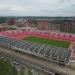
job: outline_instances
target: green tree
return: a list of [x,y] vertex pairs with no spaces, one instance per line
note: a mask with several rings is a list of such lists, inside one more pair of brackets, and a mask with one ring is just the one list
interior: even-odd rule
[[0,75],[17,75],[17,71],[16,67],[13,66],[10,62],[10,61],[4,59],[0,59]]
[[29,75],[33,75],[31,71],[31,69],[29,69],[28,74]]
[[24,72],[25,71],[25,67],[22,67],[20,71],[20,75],[25,75]]

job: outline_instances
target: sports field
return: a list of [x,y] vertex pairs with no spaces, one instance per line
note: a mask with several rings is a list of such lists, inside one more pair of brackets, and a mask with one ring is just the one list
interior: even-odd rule
[[55,46],[59,47],[68,48],[70,44],[70,42],[66,41],[57,40],[53,39],[49,39],[38,37],[37,37],[30,36],[25,38],[22,40],[26,40],[31,41],[37,43],[45,44]]

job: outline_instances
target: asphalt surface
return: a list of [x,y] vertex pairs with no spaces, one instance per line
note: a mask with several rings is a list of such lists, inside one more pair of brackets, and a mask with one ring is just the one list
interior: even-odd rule
[[0,51],[0,55],[1,59],[2,57],[10,59],[11,61],[15,61],[16,62],[16,66],[22,65],[26,65],[31,67],[37,70],[44,72],[48,75],[54,75],[54,73],[49,70],[45,70],[47,69],[41,65],[37,64],[32,64],[30,61],[26,60],[23,59],[17,56],[14,56],[8,53],[1,50]]

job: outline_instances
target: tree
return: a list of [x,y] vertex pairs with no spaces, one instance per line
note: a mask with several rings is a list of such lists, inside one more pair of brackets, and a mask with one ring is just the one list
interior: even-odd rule
[[16,67],[11,64],[10,61],[4,59],[0,59],[0,75],[17,75],[17,71]]

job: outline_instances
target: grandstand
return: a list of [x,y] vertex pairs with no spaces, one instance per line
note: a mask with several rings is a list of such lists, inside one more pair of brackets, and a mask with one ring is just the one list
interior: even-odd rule
[[[71,57],[72,53],[70,49],[71,49],[70,47],[72,42],[75,42],[75,35],[73,34],[65,33],[53,32],[37,30],[10,30],[12,31],[8,30],[10,31],[0,32],[0,45],[2,45],[6,47],[11,48],[14,50],[30,54],[31,55],[32,55],[48,60],[51,62],[64,63],[64,64],[68,62]],[[33,40],[35,37],[36,39],[35,41]],[[75,58],[75,55],[74,56]]]
[[20,30],[14,30],[10,31],[0,32],[0,36],[1,35],[13,38],[19,40],[25,39],[23,38],[33,35],[31,36],[35,36],[43,38],[54,39],[67,41],[74,42],[75,40],[75,35],[73,34],[66,33],[52,32],[47,31],[35,30],[24,31]]
[[71,51],[69,48],[65,48],[57,47],[49,45],[41,44],[33,43],[29,41],[23,40],[18,40],[14,39],[4,36],[0,36],[0,45],[10,48],[14,50],[26,53],[36,56],[40,58],[41,58],[45,59],[49,61],[58,63],[65,64],[68,62],[70,57]]

